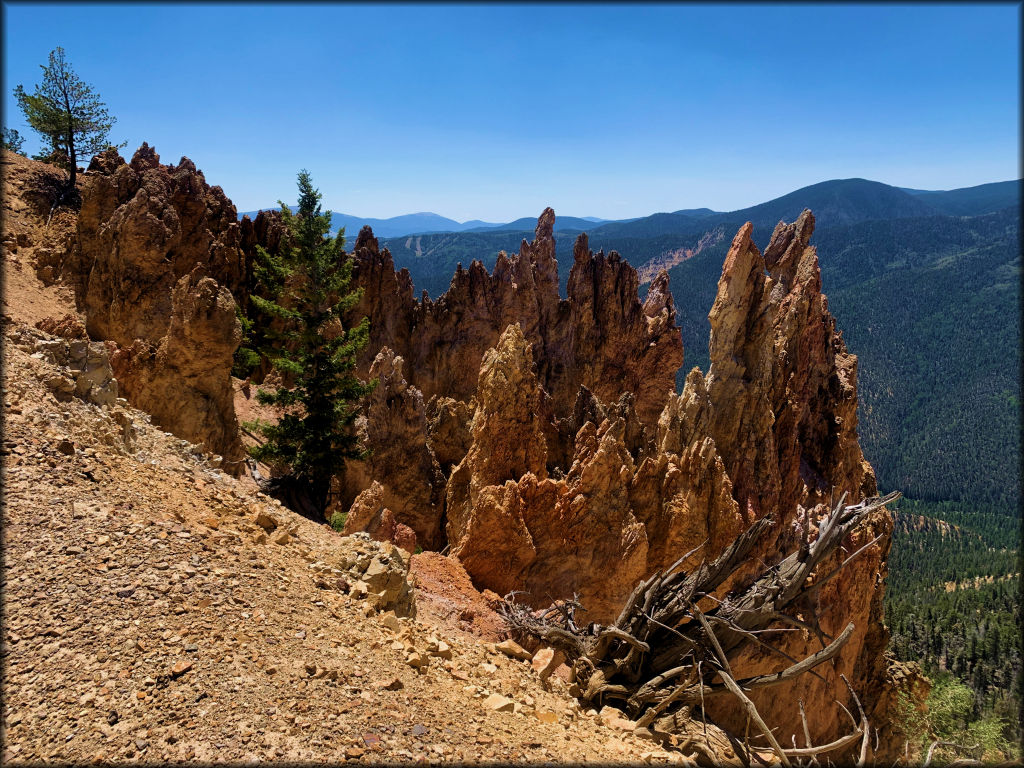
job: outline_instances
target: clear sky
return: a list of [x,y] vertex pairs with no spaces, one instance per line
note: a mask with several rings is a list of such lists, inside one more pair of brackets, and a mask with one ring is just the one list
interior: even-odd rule
[[19,82],[31,91],[52,48],[63,45],[77,73],[98,91],[118,120],[111,137],[128,143],[126,157],[145,139],[170,163],[186,155],[244,211],[295,198],[295,173],[307,167],[330,209],[368,218],[429,210],[459,220],[503,221],[537,214],[549,204],[560,214],[620,218],[693,207],[735,210],[826,179],[862,177],[911,188],[946,189],[1020,177],[1020,5],[586,5],[479,5],[62,4],[4,2],[4,120],[37,147],[10,93]]

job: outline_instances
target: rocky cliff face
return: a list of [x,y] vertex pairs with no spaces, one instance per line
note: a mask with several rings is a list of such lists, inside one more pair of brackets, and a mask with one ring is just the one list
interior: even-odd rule
[[177,435],[223,457],[226,469],[240,466],[243,457],[230,380],[232,356],[241,339],[241,326],[235,314],[235,303],[229,291],[211,278],[204,276],[202,266],[178,280],[172,292],[172,312],[167,332],[156,346],[139,337],[131,346],[120,347],[114,342],[107,342],[111,350],[111,364],[127,398],[139,408],[150,413],[155,423],[170,429]]
[[74,287],[90,338],[108,342],[115,372],[129,401],[152,414],[157,424],[226,458],[225,469],[239,471],[243,454],[233,407],[229,375],[232,355],[241,338],[233,294],[243,290],[246,264],[236,209],[219,187],[210,187],[191,161],[183,157],[177,166],[160,164],[158,154],[144,142],[128,164],[113,148],[95,157],[82,184],[82,206],[72,249],[59,265],[60,277]]
[[[379,383],[365,398],[363,414],[357,420],[362,444],[370,453],[365,460],[348,462],[345,480],[348,495],[360,493],[374,485],[379,485],[382,505],[387,507],[399,522],[415,531],[415,540],[427,549],[439,549],[444,545],[441,537],[444,479],[434,453],[428,446],[427,418],[422,393],[405,380],[403,359],[386,347],[377,354],[368,374]],[[386,484],[378,484],[376,478],[385,478]]]
[[[876,493],[875,475],[861,453],[856,432],[856,358],[849,354],[827,308],[815,249],[809,245],[815,218],[806,210],[794,224],[779,224],[762,256],[750,239],[750,224],[739,230],[727,257],[711,314],[710,370],[705,380],[708,397],[707,434],[714,440],[733,488],[732,494],[746,525],[768,514],[778,523],[755,555],[767,563],[795,547],[806,529],[813,538],[819,518],[845,493],[851,502]],[[755,704],[770,705],[781,722],[799,722],[797,699],[820,703],[813,727],[822,738],[834,736],[840,727],[828,700],[843,688],[838,676],[844,673],[864,698],[879,701],[884,673],[882,655],[888,638],[881,622],[882,581],[892,528],[888,514],[881,512],[845,544],[850,554],[866,545],[866,551],[816,595],[824,631],[835,634],[852,620],[856,633],[836,663],[817,677],[805,676],[784,696],[754,695]],[[782,648],[799,659],[820,647],[812,637],[792,632]],[[772,669],[778,660],[762,655],[738,661],[742,676]],[[721,717],[740,718],[739,710],[723,701]],[[823,573],[839,565],[839,560],[824,564]]]
[[[808,210],[793,224],[779,224],[763,255],[751,241],[749,224],[739,231],[726,258],[711,318],[711,367],[705,376],[694,368],[678,397],[668,386],[681,359],[666,275],[655,280],[645,306],[636,299],[636,273],[616,256],[590,253],[584,237],[577,241],[567,303],[548,302],[550,221],[542,216],[535,240],[512,260],[500,259],[492,276],[477,263],[455,275],[450,292],[434,302],[412,303],[411,288],[364,232],[356,253],[366,312],[399,301],[413,329],[398,323],[377,331],[417,360],[405,376],[442,402],[414,442],[438,456],[433,437],[446,434],[444,467],[452,466],[445,486],[446,539],[478,587],[502,592],[521,590],[534,605],[576,594],[588,610],[586,620],[610,621],[636,582],[697,546],[711,559],[753,522],[769,514],[776,522],[749,565],[723,591],[792,550],[843,493],[856,500],[875,493],[874,475],[861,454],[856,435],[856,358],[848,353],[828,311],[811,237],[815,220]],[[807,675],[781,699],[773,692],[774,721],[799,725],[798,698],[807,704],[816,743],[836,735],[839,726],[830,698],[843,688],[837,675],[845,674],[868,701],[882,701],[884,631],[880,619],[884,562],[891,526],[884,512],[847,542],[847,550],[868,549],[837,578],[824,585],[817,598],[824,631],[835,635],[851,620],[858,628],[837,664],[820,678]],[[757,674],[778,668],[777,656],[757,655],[736,661],[737,675]],[[816,638],[793,632],[782,645],[786,653],[800,658],[818,649]],[[714,710],[722,722],[738,721],[742,714],[725,701]],[[479,358],[479,374],[473,387],[455,374]],[[386,487],[393,464],[377,479]],[[451,451],[469,440],[461,458]]]

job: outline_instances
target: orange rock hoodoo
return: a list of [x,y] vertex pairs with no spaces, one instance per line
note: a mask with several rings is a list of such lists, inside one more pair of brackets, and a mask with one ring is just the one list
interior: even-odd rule
[[232,400],[230,380],[231,357],[241,338],[233,294],[243,287],[246,265],[235,207],[219,187],[210,187],[191,161],[183,157],[177,166],[161,165],[155,151],[144,143],[127,164],[113,148],[95,157],[83,178],[81,210],[73,246],[56,268],[57,276],[75,288],[77,307],[84,313],[89,337],[107,342],[114,372],[127,399],[153,414],[155,423],[225,458],[225,470],[240,471],[243,452]]
[[[658,275],[643,306],[637,297],[637,273],[616,255],[592,254],[583,235],[576,242],[567,300],[557,301],[552,211],[541,215],[535,239],[510,260],[501,254],[492,275],[477,262],[455,274],[449,291],[435,301],[414,302],[408,272],[395,273],[390,257],[364,228],[355,246],[356,281],[365,291],[357,313],[370,316],[373,337],[365,356],[378,369],[399,350],[406,366],[381,379],[387,395],[375,395],[376,417],[400,424],[411,448],[406,462],[389,447],[396,430],[369,427],[370,448],[389,450],[388,460],[350,472],[350,497],[375,480],[384,488],[422,488],[418,511],[395,514],[421,534],[423,510],[437,509],[437,477],[444,478],[444,526],[422,540],[434,547],[446,541],[479,588],[522,591],[535,605],[578,594],[590,621],[611,620],[636,582],[705,541],[702,555],[714,558],[744,527],[769,514],[777,521],[745,572],[726,586],[777,560],[799,543],[806,513],[812,527],[844,491],[855,501],[876,491],[873,472],[861,454],[856,431],[856,358],[847,352],[826,305],[815,249],[808,244],[815,222],[808,210],[793,224],[779,223],[763,255],[751,241],[749,223],[739,231],[726,258],[711,315],[710,370],[692,370],[679,396],[672,386],[682,356],[667,274]],[[822,591],[818,607],[825,632],[838,633],[851,619],[858,629],[837,663],[820,678],[806,676],[784,696],[772,692],[774,720],[799,726],[798,697],[821,714],[809,723],[816,741],[836,735],[841,724],[832,711],[841,672],[869,702],[883,698],[885,631],[881,624],[881,588],[891,523],[884,512],[848,544],[855,547],[881,536],[868,552]],[[737,675],[776,669],[778,657],[758,656],[736,660]],[[796,658],[817,650],[816,639],[791,632],[783,649]],[[715,712],[724,721],[742,718],[726,701]]]

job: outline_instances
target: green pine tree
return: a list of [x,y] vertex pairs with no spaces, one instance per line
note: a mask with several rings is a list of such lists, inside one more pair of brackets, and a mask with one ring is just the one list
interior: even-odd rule
[[276,343],[280,341],[274,334],[274,315],[260,310],[259,301],[269,300],[273,303],[281,295],[288,273],[283,256],[268,251],[258,244],[255,249],[255,257],[252,263],[244,301],[239,303],[236,310],[243,332],[242,342],[235,352],[232,375],[242,379],[249,378],[264,361],[275,357]]
[[304,170],[298,174],[299,202],[295,214],[282,202],[281,213],[289,234],[275,257],[263,250],[256,266],[265,292],[275,298],[251,297],[254,304],[263,314],[280,319],[280,329],[268,333],[274,343],[270,351],[272,363],[292,385],[272,391],[258,390],[257,401],[282,408],[283,414],[277,423],[255,422],[249,425],[265,437],[267,442],[251,450],[252,456],[283,470],[285,480],[305,494],[321,517],[327,505],[331,479],[344,468],[346,460],[363,456],[353,428],[360,398],[373,387],[354,376],[356,355],[368,343],[369,323],[366,317],[352,329],[344,326],[344,316],[359,300],[362,291],[349,291],[353,263],[344,252],[344,230],[334,238],[329,237],[331,213],[320,211],[321,194],[313,188],[309,173]]
[[2,144],[3,148],[21,154],[23,150],[24,139],[17,130],[4,127],[3,132]]
[[116,120],[111,116],[98,94],[75,73],[62,48],[57,46],[50,54],[48,65],[40,65],[43,71],[43,79],[32,94],[27,93],[21,84],[15,88],[14,95],[30,127],[40,134],[46,144],[44,153],[36,157],[67,167],[69,171],[69,189],[74,190],[79,157],[89,157],[109,147],[109,133]]

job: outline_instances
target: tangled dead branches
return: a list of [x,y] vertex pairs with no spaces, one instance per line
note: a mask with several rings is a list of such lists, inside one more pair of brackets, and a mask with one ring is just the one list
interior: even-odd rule
[[[834,638],[825,633],[814,616],[807,621],[786,611],[831,580],[879,539],[875,538],[848,555],[830,571],[820,575],[816,569],[838,550],[844,538],[873,511],[899,498],[898,491],[846,507],[845,496],[821,522],[818,536],[812,543],[806,535],[797,550],[761,574],[746,589],[719,600],[713,593],[744,564],[755,542],[773,523],[766,517],[747,529],[711,564],[703,560],[692,572],[683,569],[704,545],[686,553],[668,568],[637,585],[613,624],[578,626],[576,616],[582,607],[574,598],[536,613],[507,595],[503,607],[505,618],[514,629],[563,651],[573,666],[582,700],[598,706],[611,701],[641,726],[678,734],[679,713],[702,710],[710,698],[727,695],[737,698],[751,722],[783,765],[815,763],[818,755],[850,749],[860,740],[859,764],[866,762],[871,730],[855,692],[843,678],[860,712],[850,733],[828,744],[813,746],[804,720],[804,747],[783,748],[746,693],[753,689],[775,686],[805,674],[817,674],[813,669],[837,655],[855,630],[852,623]],[[756,644],[780,657],[787,664],[777,672],[736,680],[729,662],[747,644]],[[799,630],[812,631],[821,644],[820,650],[798,661],[771,644],[770,638],[778,633]],[[731,736],[737,753],[753,759],[748,737],[741,740]]]

